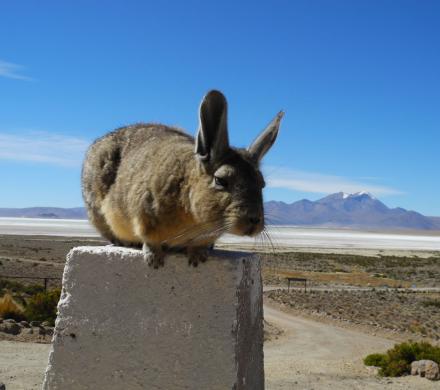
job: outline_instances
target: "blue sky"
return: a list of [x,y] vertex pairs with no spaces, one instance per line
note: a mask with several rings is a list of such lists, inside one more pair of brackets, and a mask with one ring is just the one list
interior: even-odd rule
[[246,146],[281,108],[286,111],[278,141],[263,161],[269,184],[264,198],[292,202],[302,198],[317,199],[331,192],[370,191],[390,206],[400,206],[430,215],[440,215],[439,147],[440,141],[440,3],[436,1],[225,1],[108,1],[43,2],[18,0],[0,4],[0,207],[22,207],[39,205],[71,207],[82,205],[79,180],[81,162],[85,148],[95,138],[119,126],[141,121],[152,121],[181,126],[193,134],[198,124],[197,110],[200,99],[211,88],[221,89],[228,98],[230,139],[236,146]]

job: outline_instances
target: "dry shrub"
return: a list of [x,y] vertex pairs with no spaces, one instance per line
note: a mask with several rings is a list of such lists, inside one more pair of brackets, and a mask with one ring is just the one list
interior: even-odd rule
[[10,294],[5,294],[0,300],[0,317],[7,319],[13,319],[17,321],[20,321],[25,319],[24,311],[22,307],[16,302]]
[[57,315],[57,305],[60,298],[60,289],[55,289],[48,291],[40,292],[32,296],[29,301],[26,308],[25,314],[29,321],[48,321],[52,327],[53,326]]
[[379,375],[395,377],[410,374],[411,362],[421,360],[432,360],[440,365],[440,347],[432,345],[426,342],[416,342],[410,341],[399,344],[396,344],[394,347],[383,354],[372,354],[367,356],[364,360],[364,364],[368,366],[375,366],[380,367]]

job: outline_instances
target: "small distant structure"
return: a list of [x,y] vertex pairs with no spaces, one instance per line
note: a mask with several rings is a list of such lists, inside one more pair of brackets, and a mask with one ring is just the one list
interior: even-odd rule
[[288,291],[290,291],[290,283],[293,282],[299,282],[304,283],[304,292],[307,292],[307,280],[306,278],[288,277],[287,276],[288,287]]

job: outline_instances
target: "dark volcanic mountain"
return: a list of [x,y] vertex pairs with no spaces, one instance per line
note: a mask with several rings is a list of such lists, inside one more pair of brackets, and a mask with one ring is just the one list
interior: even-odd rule
[[367,192],[361,192],[353,194],[347,194],[340,192],[325,197],[317,201],[301,200],[291,204],[275,201],[266,202],[265,209],[269,224],[334,227],[388,229],[440,230],[440,218],[432,217],[427,217],[419,213],[401,208],[395,208],[391,209]]

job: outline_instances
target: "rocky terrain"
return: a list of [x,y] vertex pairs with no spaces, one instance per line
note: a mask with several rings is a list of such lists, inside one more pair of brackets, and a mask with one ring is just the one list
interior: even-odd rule
[[[377,378],[376,373],[363,365],[362,359],[367,353],[382,352],[393,345],[394,340],[421,339],[439,342],[439,293],[416,293],[406,288],[415,284],[419,287],[439,287],[440,273],[440,255],[433,253],[419,255],[407,254],[396,256],[385,253],[378,255],[366,255],[362,251],[354,253],[312,253],[303,251],[263,254],[263,276],[266,287],[286,286],[286,276],[307,277],[311,292],[277,290],[265,292],[265,348],[266,388],[276,390],[297,388],[312,389],[327,389],[332,387],[343,390],[356,389],[434,389],[438,384],[419,377],[389,378]],[[53,277],[47,288],[59,287],[66,255],[72,247],[84,245],[106,245],[105,241],[94,238],[27,236],[0,236],[0,280],[28,285],[43,284],[37,277]],[[9,320],[0,320],[0,380],[7,379],[9,388],[40,389],[49,347],[53,329],[46,324],[19,323]],[[382,292],[384,286],[404,288],[400,293],[392,288]],[[12,279],[8,276],[27,276],[31,279]],[[354,291],[349,288],[362,288],[368,291]]]
[[440,273],[440,254],[430,254],[426,257],[412,255],[408,256],[401,256],[385,255],[371,256],[347,254],[330,253],[284,252],[282,253],[268,253],[262,254],[263,262],[263,277],[266,285],[285,285],[287,276],[298,277],[305,277],[310,280],[312,285],[325,285],[340,284],[344,285],[377,287],[381,286],[398,287],[407,287],[415,285],[419,287],[439,287]]
[[384,330],[395,334],[404,339],[428,339],[435,342],[440,342],[440,293],[421,293],[398,291],[346,291],[330,290],[305,292],[298,290],[273,290],[265,293],[265,297],[289,310],[301,315],[309,316],[320,320],[324,319],[357,327],[359,325],[368,327],[372,333]]
[[52,338],[54,328],[47,323],[34,321],[30,322],[24,321],[17,322],[12,319],[4,319],[0,318],[0,341],[8,340],[44,343],[50,343]]
[[[267,293],[268,298],[284,305],[301,314],[341,321],[346,325],[356,325],[363,324],[375,330],[386,329],[396,334],[401,333],[408,337],[425,337],[438,340],[440,319],[439,297],[435,294],[409,293],[393,291],[393,287],[440,287],[440,254],[430,253],[425,256],[398,256],[383,254],[377,256],[358,254],[295,252],[278,252],[261,254],[263,261],[263,279],[265,286],[286,286],[286,277],[303,277],[308,279],[308,287],[330,291],[316,291],[302,295],[301,291],[276,291]],[[65,258],[71,248],[83,245],[105,245],[106,241],[96,238],[88,238],[4,235],[0,237],[0,280],[28,285],[43,284],[42,278],[49,277],[48,288],[60,287]],[[25,329],[16,336],[0,331],[2,337],[18,337],[24,340],[34,338],[41,331],[34,328],[32,336],[26,335],[31,331]],[[370,291],[345,291],[350,287],[359,287]],[[387,285],[391,291],[387,293],[373,289],[382,289]],[[14,279],[6,276],[22,276],[30,279]],[[344,287],[344,291],[334,291]]]

